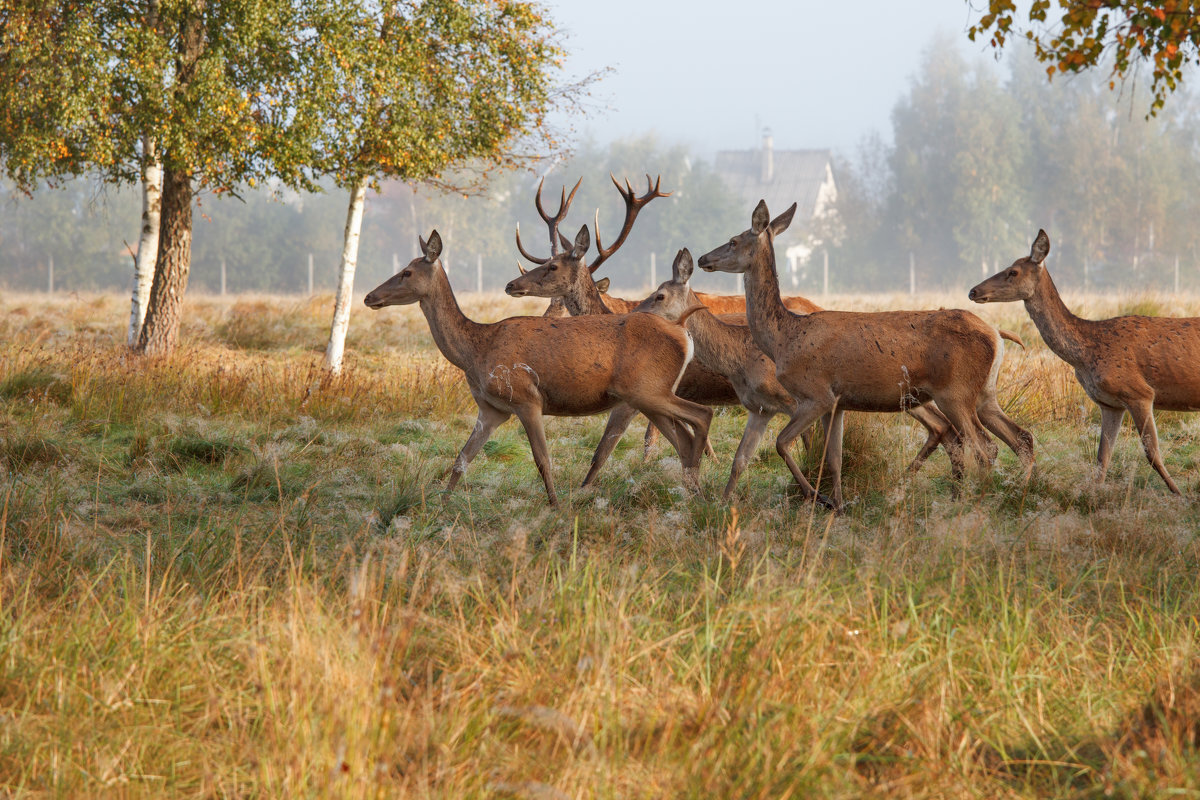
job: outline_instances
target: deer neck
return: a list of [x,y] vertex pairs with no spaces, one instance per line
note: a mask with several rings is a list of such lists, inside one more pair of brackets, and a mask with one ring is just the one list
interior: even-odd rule
[[434,341],[445,358],[457,367],[465,371],[469,370],[478,349],[477,342],[481,332],[486,327],[467,318],[458,304],[445,272],[438,266],[433,275],[433,291],[420,300],[420,307],[426,318]]
[[1043,266],[1036,293],[1024,302],[1026,309],[1046,344],[1055,354],[1074,366],[1084,362],[1087,352],[1087,339],[1082,329],[1085,322],[1070,311],[1063,302],[1048,272]]
[[775,263],[773,236],[768,234],[753,256],[749,269],[744,274],[747,318],[752,337],[757,347],[765,354],[775,359],[776,342],[782,337],[785,320],[791,316],[784,305],[781,297]]
[[711,311],[701,310],[692,314],[685,322],[685,326],[692,336],[695,347],[695,357],[706,367],[721,374],[730,374],[743,365],[734,349],[730,347],[731,333],[728,326],[721,322]]
[[578,316],[596,314],[609,314],[613,313],[603,301],[601,294],[591,277],[590,273],[583,275],[584,279],[576,283],[568,294],[563,297],[564,305],[572,316]]

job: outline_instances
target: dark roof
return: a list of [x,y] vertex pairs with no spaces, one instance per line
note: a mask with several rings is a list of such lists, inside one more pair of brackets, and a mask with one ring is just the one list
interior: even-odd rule
[[798,205],[798,222],[813,218],[820,187],[826,179],[826,168],[833,156],[830,150],[772,150],[773,167],[771,179],[765,183],[762,179],[763,149],[720,152],[716,153],[715,170],[730,190],[736,193],[748,208],[752,208],[761,199],[765,199],[772,215],[778,215],[795,201]]

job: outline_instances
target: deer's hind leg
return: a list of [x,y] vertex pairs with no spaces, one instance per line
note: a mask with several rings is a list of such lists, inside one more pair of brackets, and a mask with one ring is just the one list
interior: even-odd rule
[[622,403],[612,409],[601,439],[593,456],[590,468],[581,486],[586,488],[594,481],[602,467],[607,461],[616,445],[625,432],[633,417],[637,414],[637,410],[627,404]]
[[755,453],[770,421],[774,414],[761,413],[749,411],[746,426],[741,440],[734,456],[729,479],[722,495],[723,500],[728,501],[734,490],[741,473]]
[[1127,401],[1127,407],[1139,432],[1146,455],[1151,464],[1165,482],[1172,493],[1180,495],[1180,491],[1168,473],[1161,457],[1153,411],[1153,401],[1149,399],[1140,399],[1133,401]]
[[980,400],[977,410],[977,415],[985,428],[1002,440],[1018,457],[1027,473],[1032,469],[1034,462],[1034,441],[1030,432],[1019,426],[1002,411],[994,394],[989,394]]
[[468,466],[497,427],[511,417],[511,413],[497,409],[477,399],[479,410],[477,421],[471,434],[461,450],[451,469],[445,490],[448,494],[454,489]]

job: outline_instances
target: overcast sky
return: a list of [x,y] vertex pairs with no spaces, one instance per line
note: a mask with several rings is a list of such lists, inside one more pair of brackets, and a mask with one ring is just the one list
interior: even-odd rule
[[608,66],[614,69],[594,88],[592,116],[574,125],[577,132],[602,142],[656,131],[665,141],[690,143],[704,157],[719,149],[749,149],[758,145],[763,127],[771,128],[776,148],[831,148],[850,151],[872,128],[889,137],[891,110],[918,67],[922,53],[938,30],[953,34],[967,54],[986,54],[985,46],[968,41],[965,30],[976,16],[963,0],[740,0],[543,0],[557,25],[566,32],[567,74],[576,77]]

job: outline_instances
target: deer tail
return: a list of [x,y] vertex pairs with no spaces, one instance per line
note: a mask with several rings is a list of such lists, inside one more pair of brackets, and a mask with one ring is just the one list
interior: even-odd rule
[[1007,330],[997,328],[998,332],[1002,339],[1006,339],[1019,345],[1022,349],[1026,349],[1024,343],[1019,336]]

